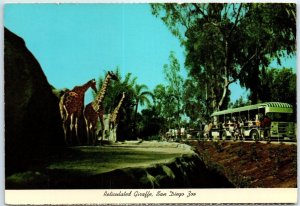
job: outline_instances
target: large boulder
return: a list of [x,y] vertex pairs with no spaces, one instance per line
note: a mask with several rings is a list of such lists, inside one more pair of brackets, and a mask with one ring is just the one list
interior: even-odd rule
[[42,70],[40,65],[33,55],[26,47],[24,40],[11,32],[5,28],[4,35],[4,41],[5,45],[4,50],[5,91],[5,161],[6,176],[15,172],[34,169],[43,164],[47,158],[51,153],[64,146],[63,130],[59,110],[59,99],[54,95],[45,75]]

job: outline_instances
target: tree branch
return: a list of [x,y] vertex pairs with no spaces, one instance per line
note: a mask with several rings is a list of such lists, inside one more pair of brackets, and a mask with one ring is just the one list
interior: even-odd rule
[[204,18],[208,19],[208,16],[203,12],[205,11],[202,11],[200,7],[195,3],[191,4],[194,6],[197,12],[201,13]]
[[250,61],[255,57],[256,57],[257,53],[257,50],[247,61],[243,64],[239,73],[239,76],[241,72]]
[[224,8],[224,13],[223,18],[226,19],[227,17],[228,11],[228,7],[230,7],[226,5],[225,10]]
[[240,13],[242,6],[242,2],[239,7],[238,12],[236,17],[235,22],[229,33],[228,38],[230,38],[230,35],[231,37],[233,31],[236,27],[239,20]]

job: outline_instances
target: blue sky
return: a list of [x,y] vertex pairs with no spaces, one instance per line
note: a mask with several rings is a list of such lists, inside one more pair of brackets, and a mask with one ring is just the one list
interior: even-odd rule
[[[129,72],[138,77],[138,83],[147,85],[151,90],[158,84],[164,82],[164,77],[162,73],[163,65],[167,63],[170,51],[175,51],[177,57],[183,66],[184,59],[183,50],[180,46],[179,41],[170,33],[162,22],[151,14],[150,6],[146,4],[137,4],[133,5],[127,4],[53,4],[15,4],[5,6],[4,19],[4,25],[9,29],[24,39],[28,48],[38,60],[42,67],[47,77],[50,84],[57,88],[72,88],[76,85],[82,84],[93,78],[98,79],[99,75],[104,75],[104,71],[112,70],[118,66],[123,76]],[[91,101],[91,91],[89,91],[86,99],[86,103]]]
[[[104,71],[113,70],[118,66],[121,70],[122,76],[129,72],[138,77],[138,84],[145,84],[152,90],[157,84],[164,83],[164,76],[162,72],[163,65],[167,63],[170,51],[174,51],[176,56],[181,64],[183,77],[186,77],[186,73],[183,67],[184,63],[184,50],[180,45],[179,40],[172,35],[162,21],[151,14],[150,6],[147,4],[6,4],[4,12],[4,25],[10,30],[24,39],[28,48],[32,52],[39,62],[47,77],[50,84],[57,88],[72,88],[76,85],[80,85],[93,78],[97,79],[100,75],[104,76]],[[238,84],[231,84],[232,95],[230,99],[234,100],[240,97],[241,95],[246,96],[248,92],[240,88]],[[294,58],[284,62],[284,66],[296,68],[296,61]],[[92,100],[91,91],[87,92],[85,104]]]

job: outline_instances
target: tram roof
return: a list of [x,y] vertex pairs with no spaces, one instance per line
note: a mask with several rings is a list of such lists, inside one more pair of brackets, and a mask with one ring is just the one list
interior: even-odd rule
[[292,108],[292,105],[287,103],[277,102],[264,102],[266,103],[261,103],[253,105],[246,106],[242,107],[235,108],[219,111],[215,112],[210,116],[215,116],[220,115],[233,113],[245,111],[258,109],[261,108],[269,107],[278,108]]

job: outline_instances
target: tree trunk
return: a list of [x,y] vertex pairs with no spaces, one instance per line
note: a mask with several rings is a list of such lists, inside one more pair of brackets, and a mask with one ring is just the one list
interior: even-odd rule
[[137,117],[136,119],[137,115],[138,109],[139,100],[137,98],[136,100],[136,105],[134,115],[134,134],[136,137],[137,139],[137,132],[136,123],[137,119],[136,121]]
[[223,93],[221,98],[219,102],[217,108],[217,112],[223,104],[224,101],[227,95],[229,85],[231,82],[230,83],[227,77],[225,77],[224,82]]
[[225,99],[227,95],[229,84],[233,82],[231,82],[229,81],[228,66],[228,43],[226,39],[225,43],[225,47],[224,64],[224,80],[223,93],[221,98],[217,106],[217,112],[223,104]]

